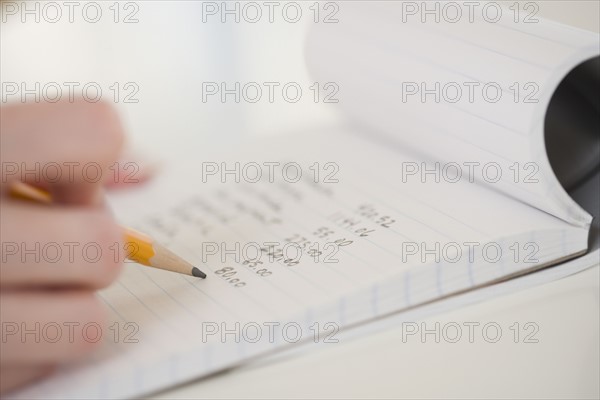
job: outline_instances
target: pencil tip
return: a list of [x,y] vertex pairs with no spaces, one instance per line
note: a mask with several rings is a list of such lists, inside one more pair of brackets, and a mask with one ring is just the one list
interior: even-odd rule
[[196,277],[198,277],[204,279],[208,276],[207,275],[196,267],[193,267],[192,270],[192,275]]

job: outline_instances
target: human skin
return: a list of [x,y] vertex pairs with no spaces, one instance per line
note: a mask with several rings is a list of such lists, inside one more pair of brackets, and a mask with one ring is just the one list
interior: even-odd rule
[[[122,248],[122,233],[104,203],[102,194],[105,178],[94,182],[77,168],[92,163],[100,166],[104,178],[111,175],[124,141],[123,130],[115,110],[108,104],[76,101],[47,104],[23,104],[7,105],[0,108],[0,153],[2,165],[2,179],[0,183],[0,200],[2,256],[0,267],[0,321],[2,325],[2,339],[0,343],[0,392],[4,393],[46,375],[58,365],[84,357],[94,350],[102,341],[87,340],[77,329],[89,322],[103,326],[106,317],[104,308],[94,291],[107,286],[117,278],[123,262],[108,248]],[[27,253],[23,249],[39,249],[48,243],[79,243],[95,243],[104,251],[92,260],[79,250],[51,258]],[[9,195],[9,188],[18,180],[50,191],[54,204],[48,205],[16,200]],[[61,340],[55,341],[33,333],[22,335],[22,328],[34,330],[37,322],[40,327],[63,327]],[[53,168],[50,181],[47,173],[22,174],[51,164]],[[76,335],[67,335],[68,326],[74,327]],[[21,250],[15,254],[15,247]]]

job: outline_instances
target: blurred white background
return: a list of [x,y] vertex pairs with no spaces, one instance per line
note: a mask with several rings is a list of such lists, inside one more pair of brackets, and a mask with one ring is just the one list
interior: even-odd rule
[[[245,3],[230,2],[224,7],[240,9],[241,19],[236,24],[234,15],[228,15],[226,23],[221,22],[221,2],[179,1],[150,1],[120,2],[119,22],[115,24],[114,2],[99,2],[103,15],[97,23],[89,23],[82,16],[84,3],[73,12],[74,22],[69,23],[66,7],[61,7],[63,14],[58,23],[47,22],[57,14],[49,7],[44,19],[44,3],[31,1],[28,6],[32,11],[37,3],[41,13],[40,23],[35,23],[35,15],[24,14],[20,8],[15,15],[3,15],[1,42],[1,78],[3,82],[26,82],[27,88],[33,88],[37,81],[42,86],[50,82],[57,82],[63,89],[63,99],[69,92],[62,82],[78,82],[75,94],[80,94],[85,83],[96,82],[101,86],[103,99],[114,101],[116,81],[120,91],[119,108],[133,144],[165,157],[180,152],[182,147],[190,149],[236,141],[241,136],[274,134],[336,120],[330,108],[314,102],[303,56],[303,40],[313,16],[308,3],[302,4],[303,17],[296,23],[285,22],[280,6],[273,11],[274,22],[270,24],[265,6],[259,23],[250,23],[244,20],[243,7]],[[202,102],[202,82],[227,82],[228,87],[233,88],[234,83],[256,82],[264,88],[261,100],[254,104],[243,101],[237,104],[231,94],[223,104],[218,94]],[[298,103],[289,103],[281,98],[281,87],[288,82],[298,83],[304,91]],[[262,82],[278,82],[273,103],[268,100],[268,89]],[[124,103],[125,95],[133,93],[136,86],[124,86],[132,81],[140,90],[131,97],[139,103]],[[215,15],[209,13],[213,4],[220,8]],[[126,16],[139,20],[133,23],[123,22]],[[246,9],[246,17],[253,18],[252,9]],[[8,96],[8,100],[19,101],[19,95]],[[93,18],[96,10],[89,8],[87,12]],[[295,10],[287,10],[292,17]],[[33,100],[33,94],[26,99]]]
[[[63,82],[77,82],[76,95],[86,83],[96,83],[102,88],[102,98],[113,102],[118,87],[119,99],[117,103],[133,146],[167,159],[177,157],[185,151],[196,152],[221,143],[236,143],[240,138],[309,130],[314,126],[335,124],[342,118],[330,104],[314,103],[312,84],[304,63],[303,44],[308,27],[315,22],[315,7],[319,9],[318,24],[329,15],[343,23],[343,2],[299,2],[303,14],[296,23],[285,21],[283,8],[288,2],[278,2],[273,9],[273,22],[269,22],[269,8],[259,1],[262,16],[257,23],[248,22],[255,17],[255,8],[245,8],[248,2],[148,1],[98,1],[102,14],[94,24],[85,20],[83,11],[87,2],[78,2],[73,11],[73,22],[69,22],[68,8],[62,1],[54,2],[59,7],[49,7],[47,2],[2,2],[0,81],[5,82],[26,83],[26,88],[56,82],[63,88],[63,99],[69,92]],[[545,1],[539,3],[539,15],[598,32],[599,1]],[[243,101],[235,103],[231,94],[223,104],[217,94],[202,102],[202,82],[249,83],[278,82],[273,103],[268,101],[267,87],[263,85],[263,97],[255,104]],[[288,82],[295,82],[304,90],[299,102],[290,104],[281,97],[281,87]],[[222,14],[225,8],[230,9],[239,8],[240,22],[236,23],[232,14]],[[89,7],[84,14],[94,20],[96,7]],[[24,11],[38,8],[39,23],[35,14]],[[123,102],[128,94],[138,103]],[[295,8],[290,8],[286,15],[294,17]],[[20,96],[2,96],[10,101]],[[63,13],[57,19],[56,8]]]

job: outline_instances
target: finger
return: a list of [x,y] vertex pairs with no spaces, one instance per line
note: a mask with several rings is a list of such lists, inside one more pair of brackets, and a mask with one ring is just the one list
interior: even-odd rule
[[30,366],[24,367],[8,366],[0,368],[0,393],[5,393],[18,388],[25,384],[42,378],[52,373],[54,368],[50,366]]
[[0,318],[2,326],[2,337],[0,357],[0,364],[3,368],[8,365],[21,366],[55,364],[79,359],[89,353],[101,344],[106,318],[105,310],[92,291],[47,291],[23,292],[3,290],[0,296]]
[[115,110],[109,105],[103,102],[93,103],[83,101],[36,104],[21,104],[2,107],[0,122],[0,153],[2,160],[2,189],[5,193],[10,183],[18,180],[48,189],[52,194],[56,202],[81,203],[91,202],[97,199],[97,191],[108,174],[110,167],[118,157],[123,141],[123,132]]
[[124,256],[122,231],[115,223],[107,209],[99,208],[68,207],[50,207],[7,200],[2,203],[2,224],[0,225],[2,258],[0,262],[0,287],[79,286],[98,288],[107,286],[118,276]]

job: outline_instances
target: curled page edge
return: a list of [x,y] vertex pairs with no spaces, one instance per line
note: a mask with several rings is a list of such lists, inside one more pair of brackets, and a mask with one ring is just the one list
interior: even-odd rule
[[[539,23],[534,27],[529,26],[515,34],[531,35],[541,37],[549,32],[549,37],[557,38],[568,37],[566,41],[569,45],[564,57],[555,57],[548,65],[551,70],[549,76],[540,82],[540,97],[533,109],[525,112],[529,114],[529,125],[527,129],[528,159],[538,163],[541,175],[540,182],[544,189],[537,194],[537,198],[522,195],[517,189],[513,191],[511,186],[491,185],[507,196],[513,197],[534,207],[557,217],[571,224],[588,230],[593,217],[574,201],[560,183],[553,170],[546,151],[544,120],[551,100],[560,84],[574,68],[588,60],[599,56],[600,42],[596,34],[544,19],[539,17]],[[330,73],[334,70],[342,74],[355,70],[355,76],[384,68],[391,63],[386,54],[380,59],[368,59],[375,65],[371,71],[366,71],[356,64],[350,63],[341,64],[334,54],[349,50],[348,42],[352,41],[352,52],[363,53],[366,47],[360,48],[361,43],[352,39],[356,24],[348,23],[333,28],[322,25],[314,24],[309,31],[306,44],[306,60],[309,72],[316,80],[324,81],[337,76]],[[408,134],[399,133],[398,128],[403,124],[391,125],[379,124],[378,116],[369,113],[369,99],[355,101],[363,93],[356,80],[348,80],[340,89],[341,96],[339,105],[348,118],[358,120],[367,128],[396,140],[399,145],[412,145],[415,141],[401,137]],[[344,17],[363,22],[370,33],[377,30],[376,26],[395,12],[393,3],[386,3],[389,9],[366,6],[360,2],[344,4]],[[447,160],[453,157],[428,148],[420,148],[424,154],[431,156],[428,160]],[[380,35],[377,40],[385,45],[393,44],[394,40],[391,35]],[[407,59],[421,51],[424,55],[432,49],[413,46]],[[355,98],[347,102],[342,91],[354,93]],[[377,96],[382,103],[394,96]],[[407,24],[401,25],[398,21],[398,30],[406,29]],[[432,112],[436,119],[441,114]],[[523,161],[519,157],[510,160]],[[519,42],[510,44],[519,47]],[[395,117],[401,118],[400,111]],[[484,180],[479,180],[480,183],[487,184]],[[540,34],[535,31],[539,26]],[[457,46],[464,44],[457,41]],[[491,29],[484,25],[483,29]],[[371,90],[377,90],[372,85]],[[540,63],[546,62],[541,58]],[[391,91],[396,89],[384,89]],[[460,155],[456,159],[464,157]]]

